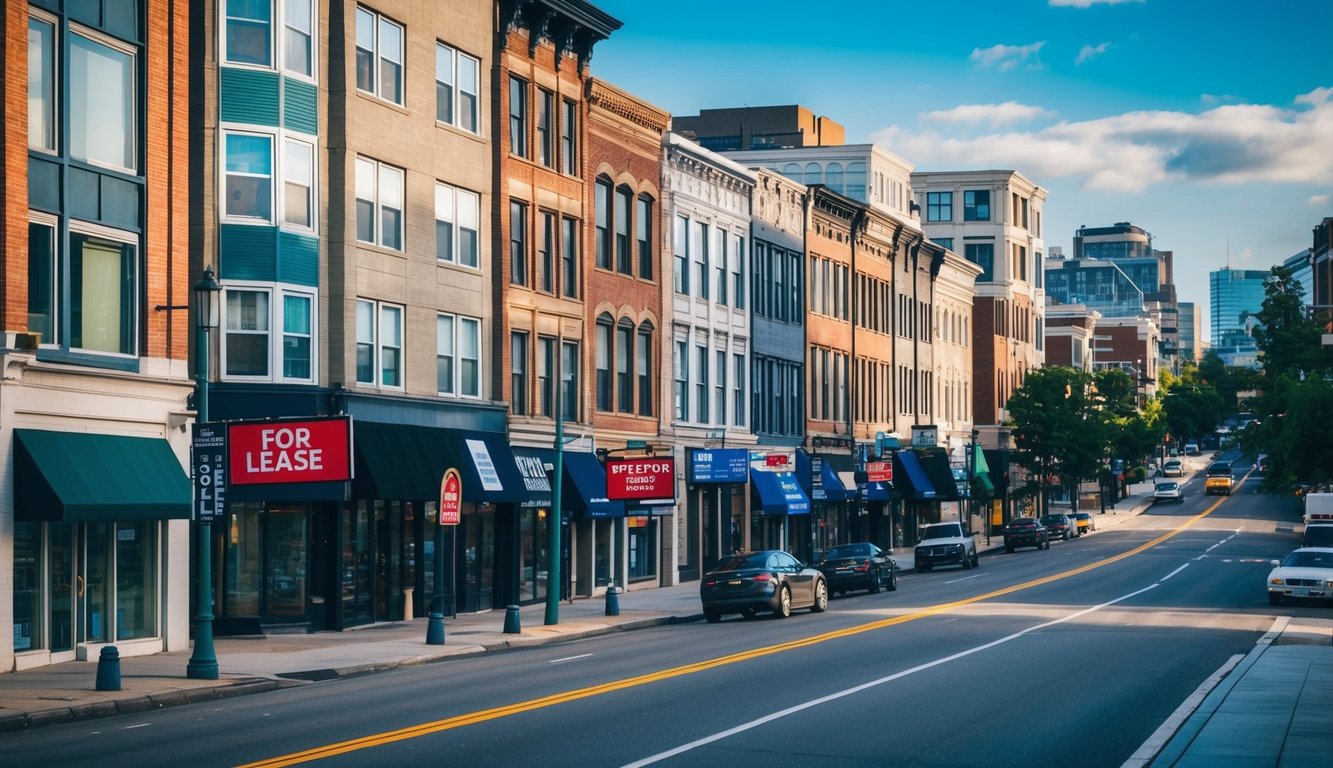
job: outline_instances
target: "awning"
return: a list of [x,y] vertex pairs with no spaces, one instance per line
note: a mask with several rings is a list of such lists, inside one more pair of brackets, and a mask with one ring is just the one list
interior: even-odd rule
[[871,502],[886,502],[891,500],[891,491],[889,485],[884,482],[869,482],[864,487],[864,500]]
[[982,472],[974,476],[975,481],[986,494],[993,495],[995,489],[988,472]]
[[760,511],[766,515],[789,514],[810,514],[810,501],[800,486],[794,474],[790,472],[773,472],[752,470],[750,475],[753,488],[760,498]]
[[15,520],[26,522],[97,522],[190,519],[193,487],[187,473],[166,439],[15,428],[14,477]]
[[936,488],[936,500],[959,500],[960,496],[957,482],[954,476],[947,451],[941,447],[930,449],[919,449],[915,451],[931,483]]
[[[607,518],[624,517],[626,513],[624,502],[607,499],[607,487],[605,471],[601,463],[593,453],[567,450],[562,453],[563,476],[562,489],[562,507],[591,518]],[[554,463],[554,450],[545,448],[515,448],[514,453],[519,464],[539,462],[544,471],[545,465]],[[552,502],[552,490],[548,480],[545,490],[531,494],[532,501],[543,501],[537,506],[550,506]],[[529,468],[523,468],[523,474],[530,488],[534,485],[535,478],[528,478]],[[531,501],[524,506],[533,506]]]
[[894,451],[894,488],[907,500],[932,500],[937,498],[937,493],[934,487],[915,453],[911,449]]
[[529,496],[504,434],[464,431],[405,424],[380,423],[357,420],[354,424],[356,474],[354,486],[358,498],[412,500],[438,499],[444,471],[451,467],[458,469],[463,479],[463,502],[509,503],[525,501]]
[[[840,470],[851,468],[851,458],[845,455],[833,456],[811,456],[799,448],[796,453],[797,476],[803,489],[811,501],[816,503],[839,502],[849,499],[852,495],[840,474]],[[821,469],[817,484],[812,467],[815,463],[814,458],[818,458]]]

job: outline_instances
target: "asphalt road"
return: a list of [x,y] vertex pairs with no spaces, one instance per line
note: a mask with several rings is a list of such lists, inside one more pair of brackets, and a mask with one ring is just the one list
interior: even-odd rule
[[899,591],[834,599],[827,614],[675,625],[337,680],[266,694],[8,735],[0,740],[7,764],[39,766],[114,764],[137,766],[288,765],[306,761],[335,766],[841,766],[1120,766],[1220,665],[1248,651],[1278,615],[1327,614],[1323,606],[1268,606],[1262,584],[1271,560],[1296,546],[1294,505],[1253,491],[1253,482],[1204,518],[1197,516],[1220,499],[1201,496],[1201,480],[1192,480],[1186,503],[1152,510],[1123,525],[1052,547],[984,557],[978,570],[946,569],[902,576]]

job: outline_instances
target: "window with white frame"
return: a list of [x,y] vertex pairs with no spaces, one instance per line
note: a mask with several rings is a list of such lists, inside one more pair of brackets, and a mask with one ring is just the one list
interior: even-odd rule
[[689,295],[689,242],[688,237],[689,219],[683,216],[675,216],[674,221],[672,244],[673,252],[673,286],[676,293]]
[[675,419],[679,421],[687,421],[689,408],[689,345],[687,340],[677,340],[673,363]]
[[128,45],[89,31],[70,34],[68,50],[68,96],[69,124],[69,153],[72,158],[103,166],[134,172],[138,169],[137,145],[138,117],[137,58]]
[[727,243],[728,233],[724,230],[715,227],[713,234],[712,254],[715,260],[716,280],[715,291],[716,301],[720,304],[724,305],[728,304],[728,258]]
[[358,90],[374,94],[380,98],[398,105],[403,105],[404,51],[404,27],[372,10],[358,6],[356,16],[356,83]]
[[358,240],[397,250],[403,250],[404,170],[367,158],[357,157],[356,162],[356,224]]
[[479,197],[477,193],[437,181],[435,205],[436,233],[436,252],[438,260],[473,268],[480,266],[478,253],[480,208]]
[[314,16],[311,0],[283,0],[284,41],[283,62],[284,67],[288,72],[309,78],[313,77],[314,69],[313,62]]
[[473,398],[480,397],[481,389],[481,322],[478,318],[440,313],[437,317],[437,391],[441,394]]
[[478,133],[479,87],[479,60],[441,42],[436,43],[436,120],[472,133]]
[[745,383],[747,366],[744,353],[733,353],[733,425],[742,427],[746,425],[745,404]]
[[282,173],[283,183],[283,223],[307,229],[314,229],[314,148],[310,143],[284,138],[284,149]]
[[235,64],[246,64],[267,67],[272,67],[271,41],[272,37],[272,8],[270,2],[243,2],[236,0],[229,0],[224,7],[224,62]]
[[228,218],[236,218],[267,222],[272,219],[273,137],[265,135],[231,132],[224,134],[224,152],[225,192],[224,215]]
[[[222,347],[223,378],[291,382],[312,382],[314,376],[313,341],[315,296],[313,292],[297,290],[291,287],[228,285],[225,293],[223,326],[225,335]],[[276,335],[270,329],[281,328]]]
[[746,292],[745,281],[745,237],[738,235],[732,235],[732,245],[729,256],[731,268],[733,302],[737,309],[744,309]]
[[727,402],[727,375],[728,371],[727,360],[727,354],[725,350],[715,350],[714,405],[714,412],[718,424],[726,424]]
[[[696,222],[692,232],[690,247],[695,261],[694,274],[697,293],[698,298],[708,299],[710,295],[709,286],[710,277],[709,270],[709,225],[701,222]],[[706,404],[702,407],[707,408]]]
[[511,414],[516,415],[526,415],[528,411],[529,385],[528,371],[529,357],[529,334],[525,331],[512,331],[511,336],[511,392],[510,396]]
[[709,396],[709,349],[704,345],[696,345],[696,361],[697,377],[695,381],[696,399],[696,420],[702,424],[708,424],[710,419]]
[[356,381],[360,384],[393,388],[400,388],[402,384],[403,307],[369,300],[358,300],[356,310]]
[[45,16],[35,14],[29,17],[28,36],[28,147],[55,153],[57,128],[56,119],[56,72],[55,21]]
[[71,324],[68,343],[70,348],[94,353],[132,355],[138,354],[139,296],[141,285],[138,242],[132,234],[92,225],[72,223],[70,227],[69,282]]

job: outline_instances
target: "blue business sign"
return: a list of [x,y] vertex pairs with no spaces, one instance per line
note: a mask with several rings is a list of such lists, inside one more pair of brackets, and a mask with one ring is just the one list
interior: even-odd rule
[[695,484],[704,483],[744,483],[748,481],[749,455],[746,449],[695,449],[690,452],[688,468],[688,481]]

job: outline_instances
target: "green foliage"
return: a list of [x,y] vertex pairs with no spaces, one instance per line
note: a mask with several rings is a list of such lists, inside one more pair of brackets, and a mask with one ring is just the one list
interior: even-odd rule
[[[1082,480],[1093,479],[1106,454],[1106,414],[1100,407],[1102,400],[1090,374],[1072,368],[1056,366],[1031,371],[1023,383],[1011,396],[1007,404],[1016,448],[1015,461],[1038,478],[1056,475],[1064,486],[1075,489]],[[1047,509],[1043,498],[1042,510]]]
[[1229,413],[1223,406],[1222,399],[1213,385],[1196,377],[1187,377],[1178,378],[1166,389],[1162,399],[1166,429],[1180,442],[1210,434]]

